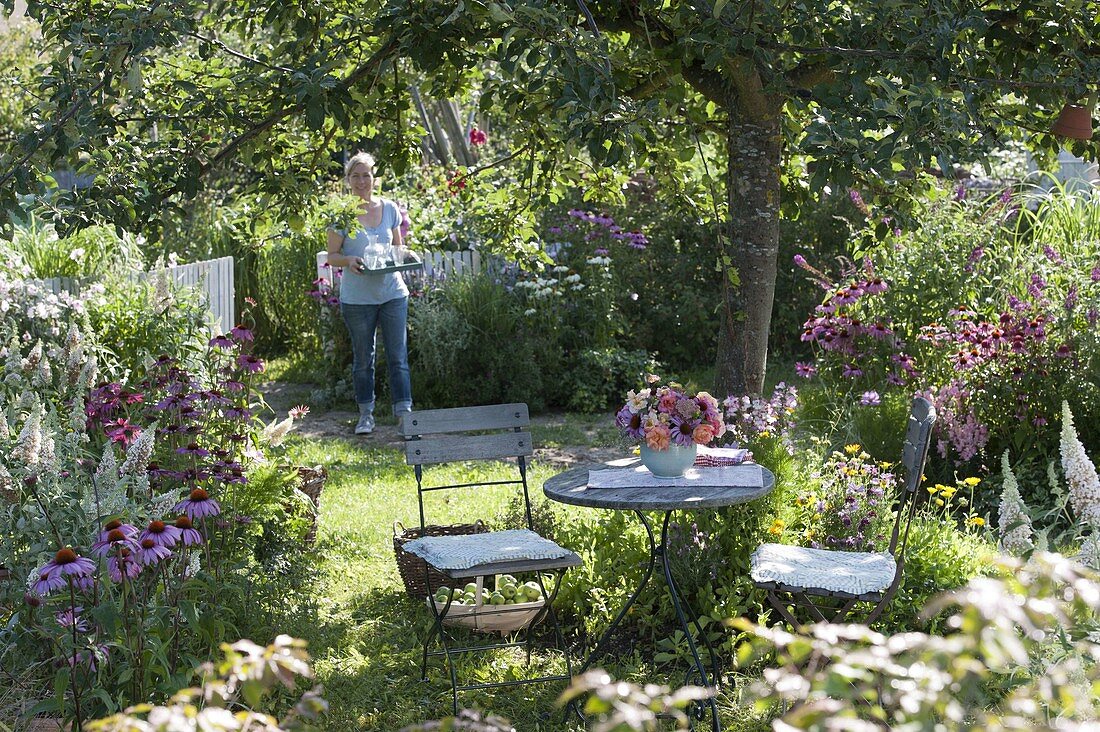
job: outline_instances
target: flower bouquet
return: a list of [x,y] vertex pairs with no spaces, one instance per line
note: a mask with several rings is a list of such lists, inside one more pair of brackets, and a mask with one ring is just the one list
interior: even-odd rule
[[694,463],[698,445],[708,445],[726,431],[717,400],[705,391],[692,395],[676,382],[661,383],[661,379],[654,375],[646,375],[647,388],[628,392],[626,403],[617,413],[616,422],[624,435],[640,442],[640,453],[643,464],[657,477],[679,477]]

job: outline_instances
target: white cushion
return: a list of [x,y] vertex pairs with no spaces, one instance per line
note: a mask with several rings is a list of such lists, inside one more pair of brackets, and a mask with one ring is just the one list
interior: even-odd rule
[[816,588],[858,595],[886,590],[893,581],[897,568],[894,557],[886,552],[846,552],[768,543],[759,546],[751,557],[751,578],[757,582],[773,582],[796,587]]
[[406,551],[418,556],[436,568],[452,570],[465,569],[485,564],[526,560],[558,559],[569,556],[571,552],[529,530],[524,529],[460,535],[419,538],[408,542],[403,546]]

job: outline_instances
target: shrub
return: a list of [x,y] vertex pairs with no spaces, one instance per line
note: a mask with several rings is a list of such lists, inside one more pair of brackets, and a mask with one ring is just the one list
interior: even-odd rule
[[262,320],[257,325],[258,348],[268,353],[283,353],[289,350],[300,350],[316,353],[315,335],[319,314],[316,306],[309,296],[309,284],[316,279],[316,254],[326,248],[325,232],[319,216],[314,215],[306,229],[299,233],[288,230],[258,251],[256,266],[257,296],[257,311],[262,313]]
[[127,233],[120,235],[113,228],[105,226],[91,226],[61,238],[54,227],[31,213],[21,221],[17,221],[9,241],[0,240],[0,267],[12,274],[40,279],[59,277],[77,278],[98,277],[111,273],[143,269],[140,237]]
[[53,690],[53,697],[40,701],[29,713],[49,712],[81,722],[120,705],[145,702],[184,680],[187,667],[232,632],[258,626],[257,601],[287,594],[276,578],[248,579],[261,535],[303,531],[282,507],[295,496],[293,487],[274,473],[284,469],[277,461],[257,466],[292,426],[292,418],[261,429],[251,416],[262,404],[251,383],[264,364],[248,351],[252,332],[242,326],[199,346],[197,333],[182,334],[169,353],[135,352],[136,367],[119,381],[100,381],[101,342],[86,337],[75,323],[64,336],[40,324],[66,307],[73,313],[87,301],[61,301],[23,284],[13,287],[0,281],[0,286],[24,298],[14,304],[23,317],[3,322],[4,366],[0,386],[0,448],[9,456],[0,472],[4,500],[0,506],[0,563],[18,577],[27,577],[26,594],[9,583],[0,587],[4,606],[22,608],[9,628],[9,651],[3,662],[15,677],[34,676],[40,688]]
[[644,351],[629,351],[616,346],[603,349],[584,350],[570,358],[572,363],[566,370],[563,380],[558,387],[564,396],[563,405],[567,410],[585,413],[606,412],[618,406],[627,390],[641,382],[642,376],[659,370],[659,365]]
[[848,403],[836,405],[840,423],[850,422],[853,414],[872,418],[879,402],[891,406],[884,416],[916,391],[931,397],[938,411],[935,449],[959,468],[972,472],[986,469],[1007,448],[1023,462],[1046,462],[1056,449],[1057,432],[1052,426],[1062,399],[1072,398],[1081,417],[1085,444],[1096,445],[1100,435],[1093,427],[1100,412],[1100,272],[1100,233],[1080,224],[1093,221],[1057,194],[1040,202],[1029,227],[1016,226],[1022,199],[1006,195],[981,203],[942,198],[929,205],[920,229],[905,233],[858,265],[847,268],[840,281],[804,262],[803,266],[828,292],[807,324],[803,337],[818,350],[816,368],[828,392],[836,392]]
[[543,386],[534,339],[524,323],[518,303],[505,288],[485,275],[452,279],[410,304],[410,361],[414,399],[423,406],[446,407],[519,401],[526,402],[536,411],[542,408]]
[[880,728],[884,723],[899,729],[1086,729],[1093,726],[1098,675],[1096,635],[1100,590],[1095,577],[1057,555],[1042,555],[1025,565],[1005,560],[1002,579],[976,578],[963,590],[940,596],[922,610],[925,617],[949,610],[951,617],[942,634],[916,633],[888,637],[861,626],[815,625],[796,635],[780,629],[752,628],[756,653],[777,654],[778,668],[769,670],[752,694],[763,706],[781,706],[782,719],[775,723],[791,730],[824,730],[846,728]]

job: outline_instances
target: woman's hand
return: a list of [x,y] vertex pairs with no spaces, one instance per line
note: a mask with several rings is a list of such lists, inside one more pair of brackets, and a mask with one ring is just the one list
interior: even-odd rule
[[347,258],[349,267],[358,274],[363,274],[366,270],[366,266],[362,257],[354,256]]

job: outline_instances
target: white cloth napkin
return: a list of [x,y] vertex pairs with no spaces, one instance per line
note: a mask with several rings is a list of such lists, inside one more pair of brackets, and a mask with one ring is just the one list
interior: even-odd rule
[[711,468],[691,467],[679,478],[658,478],[643,466],[589,471],[587,488],[597,489],[616,488],[649,488],[694,487],[704,483],[709,486],[728,487],[759,488],[763,486],[763,476],[760,466],[755,464],[740,465]]

